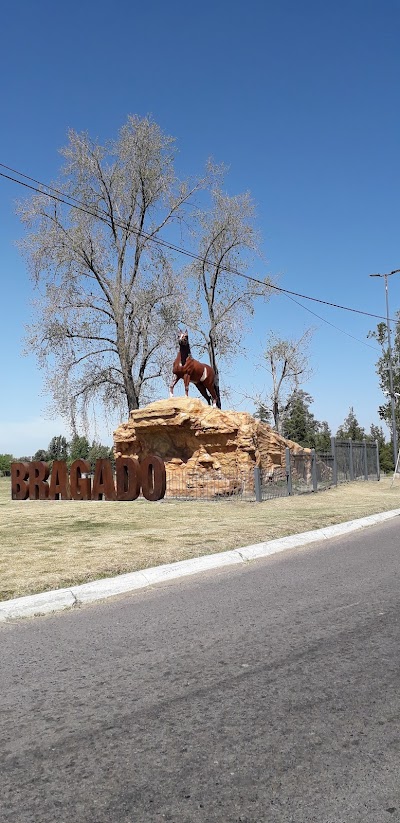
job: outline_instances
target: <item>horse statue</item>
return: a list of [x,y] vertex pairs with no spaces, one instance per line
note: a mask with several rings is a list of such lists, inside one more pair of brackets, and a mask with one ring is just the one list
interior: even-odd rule
[[172,382],[170,386],[170,397],[173,398],[173,390],[176,384],[180,379],[184,379],[185,393],[188,397],[189,384],[194,383],[200,393],[206,400],[209,405],[212,402],[213,407],[221,408],[220,395],[215,373],[211,366],[207,364],[201,363],[192,357],[188,337],[188,330],[179,333],[179,351],[173,363],[173,375]]

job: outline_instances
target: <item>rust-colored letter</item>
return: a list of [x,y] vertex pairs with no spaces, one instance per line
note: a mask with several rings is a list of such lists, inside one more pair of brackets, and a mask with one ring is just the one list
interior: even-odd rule
[[77,500],[91,500],[91,481],[90,477],[83,478],[81,474],[90,474],[91,468],[90,462],[82,459],[77,459],[72,464],[70,470],[70,490],[72,499]]
[[52,467],[49,491],[49,499],[53,500],[57,500],[61,499],[66,500],[70,500],[70,492],[69,487],[67,466],[65,461],[61,460],[55,460]]
[[39,500],[47,499],[49,495],[49,486],[47,482],[47,479],[49,475],[49,467],[47,463],[43,461],[32,461],[29,465],[29,499],[34,500],[41,499]]
[[24,500],[28,498],[29,494],[29,486],[27,481],[29,474],[29,464],[24,462],[16,462],[11,464],[11,495],[13,500]]
[[145,498],[150,501],[156,501],[164,498],[166,487],[166,472],[164,462],[160,457],[151,455],[145,458],[141,464],[141,477],[142,493]]
[[120,501],[130,501],[135,500],[139,496],[141,484],[141,472],[139,463],[136,459],[127,457],[117,457],[116,464],[117,499]]
[[103,500],[103,494],[106,500],[115,500],[116,496],[111,461],[108,459],[97,459],[96,462],[92,490],[92,500]]

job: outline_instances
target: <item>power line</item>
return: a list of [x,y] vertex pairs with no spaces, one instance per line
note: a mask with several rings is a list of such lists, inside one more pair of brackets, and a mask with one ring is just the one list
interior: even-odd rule
[[[294,294],[287,290],[281,289],[278,287],[273,287],[277,290],[281,290],[287,298],[320,320],[341,333],[344,334],[357,342],[374,350],[375,351],[379,351],[377,347],[373,346],[358,338],[346,331],[338,327],[303,304],[296,300],[290,295]],[[41,183],[41,182],[4,164],[0,163],[1,167],[6,168],[10,171],[21,176],[30,181],[47,188],[51,191],[55,192],[59,195],[66,196],[65,193],[49,185]],[[79,205],[83,207],[84,205],[81,201],[67,194],[68,200],[74,201]],[[110,225],[107,213],[103,210],[101,210],[107,219],[106,218],[107,225]],[[34,191],[46,194],[46,193],[34,188]],[[318,300],[315,298],[311,298],[304,296],[305,299]],[[182,251],[187,251],[178,248],[180,247],[173,247],[176,249]],[[60,201],[68,205],[64,199]],[[22,186],[22,182],[15,180],[15,182],[19,182]],[[261,283],[263,281],[256,280],[256,282]],[[90,212],[93,216],[97,216],[97,215]],[[333,304],[327,303],[327,305],[335,305]],[[128,228],[125,224],[123,227]],[[241,276],[247,277],[245,274]],[[325,301],[317,301],[321,303]],[[7,178],[12,180],[14,178]]]
[[377,347],[367,343],[344,330],[338,327],[334,324],[327,320],[292,297],[287,293],[286,297],[296,304],[336,330],[346,335],[356,341],[378,352],[380,351]]
[[[39,185],[52,191],[59,195],[66,197],[70,200],[75,202],[81,206],[85,205],[79,200],[70,195],[68,195],[63,191],[44,183],[17,170],[2,163],[0,163],[0,167],[7,169],[15,174]],[[43,194],[47,193],[33,187],[32,187],[34,191],[38,191]],[[22,181],[14,181],[19,183],[22,185],[24,185]],[[10,180],[14,180],[14,178],[9,177]],[[107,213],[102,210],[105,215]]]
[[[52,194],[0,171],[0,176],[42,195],[87,214],[103,222],[112,227],[108,214],[103,210],[99,213],[77,199],[31,177],[0,163],[0,167],[8,169],[18,175],[34,182],[40,186],[58,194]],[[243,273],[231,267],[221,266],[221,271],[241,277],[249,281],[269,288],[277,292],[282,293],[350,312],[385,321],[386,317],[368,312],[299,293],[280,287]],[[208,263],[212,265],[212,261],[203,258],[195,253],[160,238],[153,236],[115,219],[114,225],[132,234],[143,237],[147,240],[182,255],[203,263]],[[389,318],[393,323],[397,321]]]

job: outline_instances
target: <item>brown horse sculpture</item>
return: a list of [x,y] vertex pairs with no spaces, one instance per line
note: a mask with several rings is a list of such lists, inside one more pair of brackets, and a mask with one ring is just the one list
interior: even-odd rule
[[188,397],[189,385],[192,381],[200,393],[206,400],[209,405],[212,401],[213,406],[221,407],[218,385],[216,381],[215,373],[211,366],[207,364],[201,363],[193,358],[191,354],[187,331],[179,333],[179,352],[173,364],[173,378],[170,387],[170,397],[173,397],[173,390],[176,384],[180,379],[184,379],[185,393]]

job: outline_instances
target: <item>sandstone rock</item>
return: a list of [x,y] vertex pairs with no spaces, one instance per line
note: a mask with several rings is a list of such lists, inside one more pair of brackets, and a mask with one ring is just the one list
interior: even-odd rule
[[264,476],[280,475],[285,478],[285,449],[288,445],[294,453],[311,453],[294,443],[281,437],[268,425],[258,421],[247,412],[223,411],[209,406],[197,398],[178,397],[154,402],[136,411],[131,412],[129,420],[121,424],[114,433],[114,450],[117,456],[132,456],[142,460],[149,454],[159,455],[164,461],[167,469],[169,493],[185,488],[189,496],[201,496],[201,490],[212,477],[216,494],[233,494],[245,478],[249,488],[252,484],[254,466],[260,466]]

